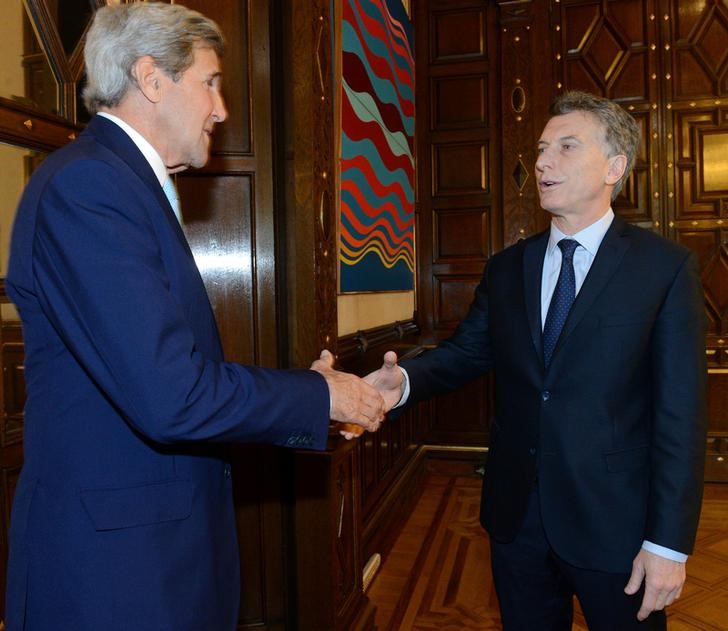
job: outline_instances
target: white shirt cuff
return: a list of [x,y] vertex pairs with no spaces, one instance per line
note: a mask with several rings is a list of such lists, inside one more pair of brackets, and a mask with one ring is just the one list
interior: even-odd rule
[[683,563],[687,562],[688,555],[645,540],[642,545],[642,548],[657,555],[667,559]]
[[395,406],[394,404],[393,409],[403,406],[407,401],[410,394],[410,383],[408,374],[405,369],[398,365],[397,366],[402,373],[404,380],[402,391],[402,396]]

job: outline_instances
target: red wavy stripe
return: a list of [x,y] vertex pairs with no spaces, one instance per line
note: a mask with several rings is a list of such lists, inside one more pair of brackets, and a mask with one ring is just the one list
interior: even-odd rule
[[[410,86],[414,90],[414,79],[411,58],[406,51],[403,51],[400,46],[395,52],[392,45],[392,37],[390,32],[386,28],[383,22],[387,18],[382,14],[382,21],[378,21],[361,10],[358,15],[369,36],[375,38],[384,43],[389,51],[392,58],[396,56],[404,56],[410,68],[409,72],[400,68],[392,59],[392,65],[386,64],[388,70],[386,76],[377,73],[379,77],[392,78],[392,69],[396,73],[397,79],[400,83]],[[352,10],[349,17],[347,16],[348,10],[344,11],[344,19],[348,21],[360,36],[361,42],[366,42],[365,36],[361,31]],[[350,3],[347,3],[347,9],[352,9]]]
[[[394,224],[399,232],[403,232],[409,229],[414,223],[414,214],[411,207],[406,200],[402,200],[402,206],[398,209],[392,201],[388,200],[383,200],[374,208],[371,207],[371,201],[367,199],[358,187],[355,182],[349,180],[341,182],[341,188],[342,192],[348,192],[356,201],[362,213],[368,217],[374,218],[385,212],[389,212],[392,218],[390,222]],[[403,210],[410,218],[402,220],[400,216]]]
[[[379,197],[383,197],[390,193],[394,194],[402,200],[403,206],[408,204],[408,198],[405,191],[402,186],[398,181],[394,181],[388,184],[381,182],[378,175],[374,170],[374,168],[365,156],[361,155],[357,155],[341,160],[342,179],[344,173],[351,168],[357,168],[362,171],[373,192]],[[408,167],[403,170],[412,191],[414,187],[414,171],[411,162]]]
[[410,244],[412,236],[410,232],[406,232],[401,235],[395,234],[389,221],[383,217],[378,218],[371,224],[364,224],[359,220],[356,210],[351,208],[347,203],[342,202],[341,207],[341,214],[346,217],[357,232],[366,236],[360,238],[356,237],[342,225],[341,232],[343,240],[352,245],[364,245],[378,232],[382,232],[387,234],[390,240],[389,242],[397,245],[397,248],[391,251],[396,251]]
[[[377,76],[390,82],[393,86],[397,94],[400,105],[405,116],[410,117],[414,116],[414,102],[404,98],[399,89],[397,80],[392,74],[390,66],[383,58],[375,56],[368,51],[364,44],[362,47],[365,52],[367,60],[372,71]],[[351,23],[352,27],[354,28],[361,38],[361,33],[358,31],[356,23]],[[348,75],[344,73],[347,82],[351,85]],[[365,75],[367,74],[366,69],[362,63]],[[374,95],[373,88],[370,94]]]
[[[402,132],[407,138],[411,153],[415,152],[413,138],[407,133],[401,113],[395,104],[382,102],[375,92],[361,59],[352,53],[344,52],[342,58],[343,75],[350,88],[356,92],[368,94],[374,101],[378,111],[387,129],[394,132]],[[342,94],[345,99],[347,94],[342,89]]]
[[407,175],[412,169],[412,162],[409,156],[405,155],[396,156],[392,151],[382,128],[375,122],[369,122],[361,121],[357,116],[348,99],[344,98],[342,102],[342,122],[343,128],[349,138],[356,141],[365,140],[371,141],[376,147],[382,162],[387,169],[391,171],[402,169]]
[[386,30],[391,34],[391,44],[407,62],[414,78],[414,58],[407,32],[403,24],[399,21],[391,14],[387,5],[379,0],[372,0],[373,3],[378,6],[384,20]]

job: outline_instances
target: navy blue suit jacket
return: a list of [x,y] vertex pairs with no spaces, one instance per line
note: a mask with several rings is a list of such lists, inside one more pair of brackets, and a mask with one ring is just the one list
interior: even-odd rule
[[616,218],[607,232],[565,324],[548,369],[543,366],[540,282],[549,231],[520,242],[495,255],[488,263],[470,311],[451,338],[419,358],[402,364],[410,376],[412,402],[456,388],[471,379],[492,369],[495,382],[495,407],[481,508],[481,521],[494,539],[508,542],[518,533],[536,477],[545,531],[554,550],[573,566],[627,574],[643,540],[686,553],[692,552],[701,504],[706,425],[705,395],[704,304],[696,258],[684,247]]
[[223,458],[225,441],[257,442],[322,449],[326,443],[330,404],[327,384],[318,373],[303,370],[278,371],[224,362],[213,313],[189,247],[150,165],[125,133],[113,122],[96,116],[76,141],[48,157],[31,179],[19,205],[13,233],[7,286],[22,318],[25,342],[27,395],[24,436],[24,463],[12,511],[6,621],[8,631],[37,631],[62,628],[76,631],[233,629],[237,620],[239,569],[229,463]]

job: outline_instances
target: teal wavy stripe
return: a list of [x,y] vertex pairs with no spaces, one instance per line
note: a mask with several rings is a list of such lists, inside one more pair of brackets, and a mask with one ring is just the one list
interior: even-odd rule
[[[369,140],[354,141],[348,138],[346,134],[342,134],[342,158],[347,159],[357,156],[362,156],[368,161],[372,168],[373,172],[377,174],[377,179],[384,187],[395,183],[399,185],[405,193],[406,199],[414,204],[414,198],[413,185],[408,175],[403,169],[399,168],[392,170],[387,169],[380,157],[376,146]],[[350,170],[354,170],[358,171],[358,169],[347,169],[342,175],[342,179],[346,179],[346,175]]]
[[[359,57],[366,69],[377,96],[381,101],[400,107],[399,102],[400,98],[410,101],[414,101],[414,95],[410,87],[399,83],[401,97],[397,92],[391,80],[382,78],[375,74],[369,62],[367,55],[362,45],[358,34],[350,23],[344,21],[342,25],[342,49],[347,52],[351,52]],[[372,54],[376,53],[379,57],[388,55],[388,51],[382,43],[377,44],[377,40],[370,40],[373,47]],[[404,119],[404,115],[400,108],[400,113]]]
[[[359,0],[351,5],[355,15],[359,11],[367,14],[370,18],[382,23],[383,29],[390,39],[391,51],[395,58],[395,62],[397,66],[411,75],[413,71],[414,62],[410,50],[410,46],[405,34],[397,28],[391,15],[383,15],[379,6],[368,0]],[[405,56],[398,52],[398,49],[404,49],[408,51],[408,55]]]

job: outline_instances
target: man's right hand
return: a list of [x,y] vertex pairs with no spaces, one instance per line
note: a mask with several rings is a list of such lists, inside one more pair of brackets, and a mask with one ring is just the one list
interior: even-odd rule
[[317,371],[325,378],[328,385],[331,398],[330,418],[343,423],[358,425],[369,431],[376,431],[384,417],[385,412],[383,399],[376,389],[357,376],[333,369],[334,357],[328,350],[323,350],[319,359],[312,363],[311,369]]
[[388,411],[398,403],[402,398],[404,382],[404,376],[401,369],[397,366],[397,355],[394,351],[389,351],[384,354],[382,367],[379,369],[370,373],[364,377],[364,380],[378,390],[385,402],[385,410]]

